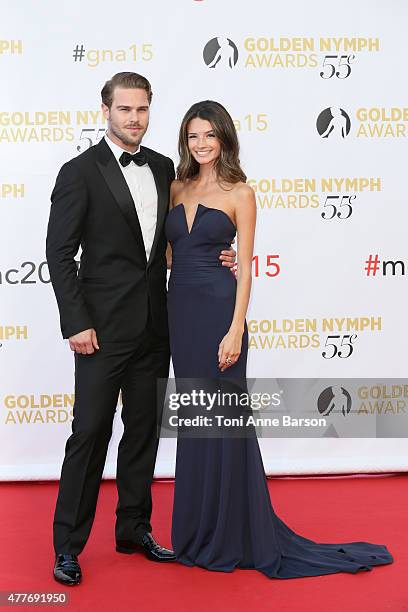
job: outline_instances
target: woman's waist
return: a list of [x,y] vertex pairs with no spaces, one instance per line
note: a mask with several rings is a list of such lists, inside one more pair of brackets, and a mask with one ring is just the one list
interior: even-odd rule
[[173,261],[170,275],[169,284],[200,284],[208,282],[213,284],[218,282],[232,286],[236,286],[236,281],[235,277],[228,266],[223,266],[221,260],[211,264],[193,261],[180,263],[175,264]]
[[215,254],[202,255],[198,256],[191,253],[180,254],[176,255],[173,252],[172,264],[171,271],[177,274],[180,273],[184,274],[193,271],[207,271],[211,273],[217,270],[225,268],[225,266],[222,266],[222,262],[219,258],[219,253]]

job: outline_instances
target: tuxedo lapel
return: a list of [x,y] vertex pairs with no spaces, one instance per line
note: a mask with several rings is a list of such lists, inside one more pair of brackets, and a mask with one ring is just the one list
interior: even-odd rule
[[142,233],[134,202],[125,179],[116,159],[107,143],[102,139],[95,148],[97,158],[96,163],[101,173],[126,220],[130,226],[139,248],[141,255],[146,262],[146,255]]
[[149,267],[153,261],[162,230],[164,221],[168,210],[169,194],[169,188],[167,175],[163,164],[151,155],[149,150],[144,147],[141,147],[145,153],[155,181],[157,193],[157,220],[154,238],[147,267]]

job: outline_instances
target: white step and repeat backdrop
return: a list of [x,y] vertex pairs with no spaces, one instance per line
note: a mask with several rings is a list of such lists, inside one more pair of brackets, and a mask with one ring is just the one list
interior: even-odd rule
[[[202,99],[215,99],[225,105],[235,120],[242,148],[241,161],[255,192],[258,208],[253,290],[248,319],[250,334],[249,377],[371,377],[405,377],[407,336],[405,325],[408,304],[404,264],[408,262],[406,193],[408,128],[407,37],[408,4],[404,0],[345,2],[332,6],[323,0],[277,3],[255,0],[249,3],[217,0],[151,0],[147,3],[124,0],[116,5],[97,1],[56,3],[49,0],[3,5],[0,56],[2,90],[0,110],[1,175],[0,180],[1,257],[0,262],[0,479],[47,479],[59,477],[65,441],[70,432],[73,401],[73,354],[61,338],[57,310],[45,260],[45,239],[51,192],[60,165],[102,138],[105,128],[100,109],[100,88],[117,71],[132,70],[148,76],[154,91],[150,127],[144,143],[177,160],[177,132],[183,114],[191,104]],[[261,447],[268,474],[408,470],[406,439],[390,438],[261,439]],[[155,476],[174,475],[175,440],[161,441]],[[367,403],[366,412],[386,406],[390,431],[397,415],[405,412],[405,388],[398,402]],[[116,448],[122,431],[118,413],[104,476],[114,476]]]

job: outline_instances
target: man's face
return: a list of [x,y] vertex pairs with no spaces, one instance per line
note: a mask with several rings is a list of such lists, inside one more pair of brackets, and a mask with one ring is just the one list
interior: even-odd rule
[[149,119],[149,104],[147,93],[144,89],[125,89],[117,87],[114,89],[111,109],[102,103],[102,110],[104,115],[108,122],[108,134],[112,141],[119,145],[131,151],[136,151],[148,127]]

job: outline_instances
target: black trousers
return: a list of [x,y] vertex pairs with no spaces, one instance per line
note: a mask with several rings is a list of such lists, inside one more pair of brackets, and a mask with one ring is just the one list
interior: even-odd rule
[[100,349],[91,355],[75,354],[75,400],[73,413],[72,434],[67,441],[54,518],[54,547],[57,554],[80,554],[88,539],[94,519],[98,495],[108,447],[112,432],[112,425],[120,389],[123,398],[122,416],[124,431],[118,450],[116,480],[118,492],[115,535],[117,542],[138,542],[146,531],[151,531],[150,519],[152,510],[151,489],[158,443],[158,427],[164,396],[158,389],[157,378],[168,378],[170,354],[168,340],[155,335],[150,318],[147,327],[137,340],[125,342],[99,342]]

